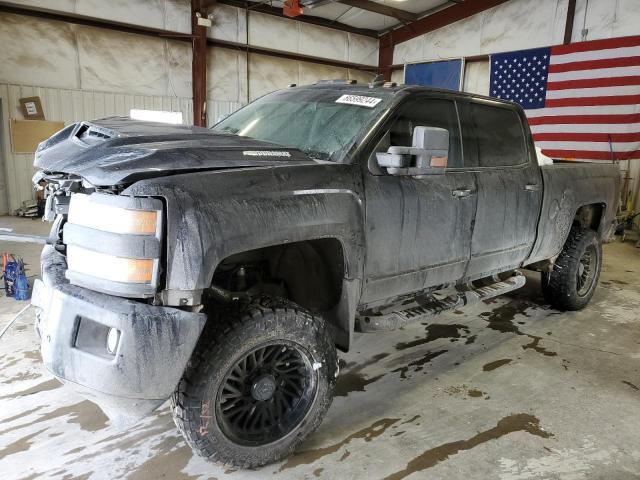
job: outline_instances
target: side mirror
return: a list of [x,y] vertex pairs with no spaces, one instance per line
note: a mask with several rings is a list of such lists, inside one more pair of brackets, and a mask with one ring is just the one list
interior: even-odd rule
[[411,155],[407,154],[399,153],[394,153],[394,149],[396,149],[399,147],[390,147],[388,152],[380,152],[376,153],[376,156],[379,166],[385,168],[409,168],[411,161]]
[[416,175],[443,174],[448,162],[449,131],[445,129],[434,127],[418,126],[414,128],[411,147],[392,146],[386,153],[380,152],[375,155],[380,167],[386,168],[388,173],[394,175]]

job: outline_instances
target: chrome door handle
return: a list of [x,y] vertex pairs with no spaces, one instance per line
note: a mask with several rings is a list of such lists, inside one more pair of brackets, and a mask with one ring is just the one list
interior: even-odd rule
[[469,189],[457,189],[452,191],[452,195],[457,198],[469,197],[471,195],[476,192]]
[[525,191],[532,192],[536,192],[540,190],[540,185],[536,184],[528,184],[524,187]]

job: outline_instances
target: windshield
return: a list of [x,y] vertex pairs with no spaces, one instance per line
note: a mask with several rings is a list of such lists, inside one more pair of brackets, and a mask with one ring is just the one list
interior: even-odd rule
[[275,92],[264,96],[234,113],[213,127],[215,132],[236,134],[300,150],[312,158],[340,162],[359,137],[359,133],[381,115],[390,98],[390,94],[386,92],[357,92],[341,90],[317,89],[295,89]]

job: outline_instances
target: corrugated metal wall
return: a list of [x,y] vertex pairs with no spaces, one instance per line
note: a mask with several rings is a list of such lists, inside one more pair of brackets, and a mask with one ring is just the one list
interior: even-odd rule
[[235,111],[244,105],[244,103],[237,102],[231,101],[221,101],[207,100],[206,107],[207,118],[207,122],[208,126],[211,126],[218,122],[218,120],[227,116]]
[[[0,101],[2,105],[2,120],[1,133],[3,162],[6,168],[3,173],[8,202],[8,208],[3,203],[4,196],[0,184],[0,213],[12,212],[21,205],[22,201],[32,199],[31,178],[34,172],[33,165],[33,154],[14,154],[11,150],[9,124],[10,118],[21,118],[18,99],[25,97],[40,96],[47,120],[64,121],[66,125],[78,121],[116,115],[128,115],[130,109],[134,108],[182,112],[184,124],[192,124],[193,115],[191,99],[162,96],[152,96],[38,87],[20,85],[0,84]],[[224,111],[237,106],[227,105],[233,102],[219,102],[224,105],[217,106],[215,102],[209,102],[211,111]]]
[[[8,125],[11,118],[23,118],[17,107],[19,98],[36,94],[42,98],[47,119],[68,123],[117,114],[128,114],[130,107],[182,111],[186,122],[192,122],[191,90],[191,46],[187,43],[170,39],[154,38],[37,18],[1,13],[0,18],[0,100],[2,104],[0,167],[0,214],[15,210],[23,200],[31,199],[32,155],[11,154]],[[261,55],[247,55],[243,52],[209,47],[207,110],[209,125],[239,108],[248,101],[270,91],[286,87],[289,83],[306,84],[321,78],[352,78],[369,81],[372,74]],[[377,39],[352,34],[286,20],[274,21],[272,17],[219,4],[215,10],[214,25],[208,33],[212,38],[243,42],[249,37],[252,44],[373,65],[377,64]],[[190,8],[188,0],[157,0],[142,2],[116,2],[53,0],[47,2],[47,8],[78,13],[182,32],[190,32]],[[17,3],[40,4],[42,0],[16,0]]]

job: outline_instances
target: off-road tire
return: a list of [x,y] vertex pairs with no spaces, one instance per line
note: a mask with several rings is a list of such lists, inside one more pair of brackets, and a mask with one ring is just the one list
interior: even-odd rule
[[[174,421],[189,445],[197,454],[211,461],[242,468],[252,468],[277,461],[291,454],[302,441],[319,426],[332,401],[332,394],[338,372],[337,353],[330,330],[322,318],[315,316],[293,303],[279,299],[263,299],[238,309],[225,309],[217,315],[211,315],[207,326],[171,399]],[[304,414],[298,413],[301,419],[286,435],[264,444],[248,444],[225,433],[225,415],[218,405],[225,405],[219,392],[224,392],[233,369],[245,358],[257,349],[274,346],[271,342],[280,342],[302,352],[312,363],[312,369],[304,370],[315,387],[314,393],[305,397],[309,403]],[[284,421],[280,415],[277,425]]]
[[[551,272],[542,273],[542,289],[545,300],[556,309],[567,311],[575,311],[583,309],[589,302],[596,288],[602,267],[602,246],[595,231],[587,228],[574,227],[571,231],[561,253],[557,259]],[[592,257],[590,261],[593,270],[592,275],[588,279],[589,284],[580,289],[578,279],[580,271],[582,263],[588,253]]]

